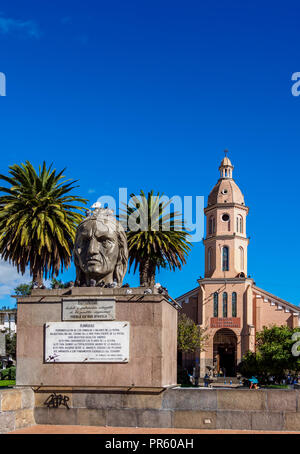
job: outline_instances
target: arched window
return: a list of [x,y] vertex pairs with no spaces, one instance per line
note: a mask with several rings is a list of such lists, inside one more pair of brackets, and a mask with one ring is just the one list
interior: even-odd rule
[[222,250],[222,270],[224,271],[228,271],[229,269],[229,248],[226,246],[224,246]]
[[208,233],[211,234],[215,233],[215,220],[214,216],[212,216],[209,218]]
[[208,270],[209,272],[212,268],[212,248],[210,248],[208,249],[207,258],[207,264]]
[[241,271],[244,271],[244,251],[243,247],[239,247],[240,259],[240,267]]
[[214,317],[218,317],[218,294],[219,293],[215,292],[213,298],[213,315]]
[[237,317],[237,294],[238,293],[234,292],[232,294],[232,317]]
[[236,219],[236,231],[242,233],[243,233],[243,217],[240,215],[238,215]]
[[224,292],[223,295],[223,317],[226,318],[227,316],[227,311],[228,301],[228,297],[227,292]]

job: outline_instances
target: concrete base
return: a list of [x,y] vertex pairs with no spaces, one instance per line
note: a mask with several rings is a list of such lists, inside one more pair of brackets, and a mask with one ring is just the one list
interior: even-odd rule
[[[115,387],[165,387],[177,384],[177,309],[162,295],[155,292],[150,295],[144,295],[144,288],[131,289],[133,294],[126,295],[126,288],[116,289],[107,289],[82,287],[78,288],[55,290],[33,290],[31,296],[18,298],[17,372],[16,377],[16,385],[45,386],[96,387],[104,386]],[[62,300],[78,298],[89,299],[108,296],[116,299],[116,321],[126,321],[130,323],[129,361],[125,363],[62,363],[45,361],[45,325],[50,322],[62,322]]]
[[60,389],[56,391],[69,397],[69,409],[63,407],[55,408],[48,408],[43,404],[52,390],[40,389],[35,392],[35,419],[37,424],[74,425],[129,427],[181,428],[210,429],[263,430],[285,430],[296,431],[300,430],[300,390],[251,390],[247,389],[229,390],[173,388],[159,391],[118,391],[82,390]]

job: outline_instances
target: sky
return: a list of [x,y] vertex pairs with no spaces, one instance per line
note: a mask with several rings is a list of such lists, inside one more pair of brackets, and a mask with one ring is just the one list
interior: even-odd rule
[[[119,188],[127,188],[128,194],[152,190],[171,196],[204,196],[206,204],[208,194],[219,178],[218,168],[226,148],[234,167],[234,178],[245,196],[246,205],[250,208],[247,223],[247,233],[250,238],[248,250],[248,271],[258,286],[296,305],[300,304],[299,285],[300,264],[299,245],[300,98],[292,94],[292,74],[300,71],[299,25],[300,7],[297,1],[279,2],[256,0],[246,2],[217,0],[213,2],[165,0],[56,1],[3,1],[0,6],[0,70],[6,77],[6,96],[0,96],[0,144],[1,160],[0,173],[7,175],[11,165],[29,160],[36,168],[44,161],[59,170],[66,168],[65,177],[80,180],[75,192],[93,203],[102,195],[117,197]],[[174,298],[197,286],[197,279],[204,274],[204,245],[197,241],[181,271],[161,271],[157,279]],[[22,276],[3,260],[0,264],[0,306],[12,306],[14,302],[10,295],[17,284],[30,281],[29,272]],[[60,276],[63,281],[75,280],[74,265]],[[129,273],[123,281],[138,286],[138,276]]]

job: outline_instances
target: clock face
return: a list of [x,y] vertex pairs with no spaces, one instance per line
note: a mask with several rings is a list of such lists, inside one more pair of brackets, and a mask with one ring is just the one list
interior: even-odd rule
[[229,221],[230,217],[227,213],[224,213],[222,216],[222,221],[227,222]]

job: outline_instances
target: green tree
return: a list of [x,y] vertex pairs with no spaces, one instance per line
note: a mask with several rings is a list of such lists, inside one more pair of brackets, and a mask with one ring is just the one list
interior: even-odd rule
[[22,283],[24,284],[21,284],[14,289],[15,295],[22,296],[29,296],[31,292],[32,288],[32,283],[28,284]]
[[261,331],[256,334],[256,353],[249,352],[243,357],[238,369],[246,378],[254,375],[258,376],[261,382],[267,382],[270,376],[274,376],[276,382],[280,382],[287,372],[296,373],[300,372],[300,356],[297,357],[292,354],[292,347],[295,342],[292,338],[293,333],[299,331],[299,328],[292,329],[286,326],[273,326],[269,328],[265,327]]
[[153,286],[155,283],[155,272],[161,268],[167,268],[174,271],[177,268],[181,269],[182,265],[186,263],[185,257],[190,249],[191,244],[188,240],[189,235],[183,225],[180,212],[171,212],[168,208],[172,201],[165,202],[160,194],[153,195],[153,189],[146,197],[142,189],[139,196],[131,194],[131,200],[124,213],[120,215],[120,220],[127,225],[127,237],[129,253],[129,270],[134,262],[134,274],[139,266],[140,281],[140,285]]
[[5,337],[6,337],[6,354],[7,356],[11,356],[15,361],[16,358],[16,333],[15,333],[11,335],[8,332]]
[[63,289],[67,287],[67,284],[62,282],[59,278],[59,280],[55,278],[52,278],[51,283],[50,285],[52,289],[56,288]]
[[0,199],[0,253],[3,259],[7,260],[17,267],[18,271],[24,274],[26,267],[29,266],[30,274],[37,283],[42,286],[43,277],[58,275],[59,271],[69,267],[70,263],[76,228],[78,224],[83,218],[81,212],[83,208],[76,203],[86,203],[86,199],[69,194],[76,186],[74,186],[75,181],[65,180],[63,173],[65,169],[58,173],[52,169],[52,165],[47,169],[45,161],[37,173],[30,162],[26,160],[25,164],[10,166],[10,176],[0,175],[0,179],[8,183],[11,187],[0,187],[0,191],[5,193]]
[[178,328],[177,347],[179,352],[186,353],[191,353],[199,351],[199,352],[203,351],[208,338],[208,334],[206,333],[206,329],[202,328],[198,325],[195,324],[193,320],[183,313],[180,313],[178,317]]

